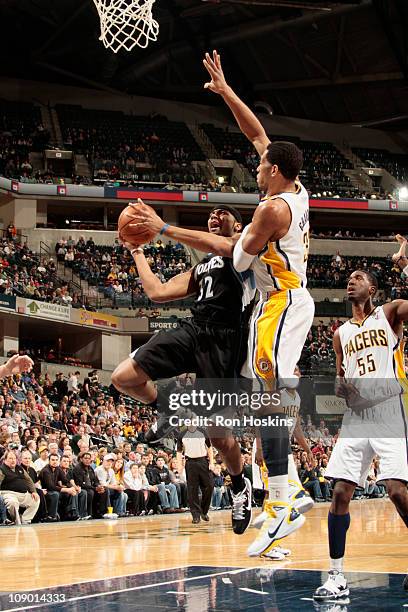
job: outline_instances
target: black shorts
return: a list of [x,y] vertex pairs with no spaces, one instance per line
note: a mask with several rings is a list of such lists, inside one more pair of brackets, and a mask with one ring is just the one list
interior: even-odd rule
[[135,361],[152,380],[167,379],[185,373],[195,373],[198,378],[235,378],[238,374],[243,361],[243,347],[246,348],[247,338],[246,333],[239,328],[231,329],[220,326],[208,325],[191,320],[183,320],[177,329],[166,331],[162,330],[157,333],[144,345],[139,348],[132,356]]

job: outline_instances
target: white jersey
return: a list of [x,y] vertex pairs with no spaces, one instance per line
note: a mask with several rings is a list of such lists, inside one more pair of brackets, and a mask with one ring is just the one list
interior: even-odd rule
[[309,247],[309,196],[303,185],[296,183],[297,193],[286,192],[263,198],[260,203],[279,198],[285,200],[291,211],[291,223],[287,234],[281,239],[275,242],[269,240],[264,248],[254,260],[251,268],[254,272],[257,289],[262,292],[267,292],[301,288],[305,288],[307,283],[306,272]]
[[282,389],[280,395],[280,406],[283,412],[288,419],[292,419],[292,424],[289,428],[289,438],[293,435],[297,420],[299,415],[301,398],[296,390],[294,394],[288,392],[287,389]]
[[[401,393],[401,386],[398,380],[405,379],[402,350],[400,346],[400,340],[391,327],[388,321],[382,306],[375,308],[361,323],[349,320],[339,328],[339,333],[343,356],[343,367],[345,379],[354,384],[364,398],[381,401]],[[376,384],[369,381],[376,378]]]

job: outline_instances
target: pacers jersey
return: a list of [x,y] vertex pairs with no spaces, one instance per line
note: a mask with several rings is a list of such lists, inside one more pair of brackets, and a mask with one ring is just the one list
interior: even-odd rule
[[[344,378],[354,384],[362,396],[368,399],[375,399],[382,400],[401,394],[401,385],[398,381],[406,377],[403,368],[403,358],[400,340],[391,327],[382,306],[376,308],[360,323],[350,320],[339,328],[340,341],[342,346]],[[371,379],[376,379],[375,384]]]
[[252,269],[254,271],[257,288],[263,292],[276,291],[306,287],[307,282],[306,273],[309,244],[309,199],[307,191],[301,183],[296,183],[297,189],[296,193],[287,192],[264,198],[260,203],[279,198],[285,200],[291,211],[291,223],[287,234],[281,239],[275,242],[269,241],[253,262]]
[[247,324],[249,305],[255,295],[255,286],[252,273],[240,274],[234,269],[231,258],[214,255],[210,253],[201,260],[195,267],[193,271],[194,278],[199,286],[199,292],[191,311],[195,320],[222,325],[231,328]]
[[291,419],[291,423],[292,423],[289,427],[289,438],[293,435],[297,420],[299,415],[300,407],[300,396],[296,390],[294,394],[289,392],[285,389],[282,389],[280,395],[280,406],[283,412],[288,419]]

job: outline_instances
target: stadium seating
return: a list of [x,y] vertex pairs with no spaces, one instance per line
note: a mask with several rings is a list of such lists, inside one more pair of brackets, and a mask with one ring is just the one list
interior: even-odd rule
[[382,149],[353,148],[353,152],[368,166],[372,166],[374,164],[375,167],[384,168],[400,182],[408,182],[408,155],[392,153],[386,150]]
[[0,176],[5,176],[17,179],[26,179],[31,176],[33,169],[29,160],[30,151],[42,151],[49,140],[49,135],[42,125],[41,113],[39,107],[26,103],[0,100]]
[[190,162],[205,159],[203,154],[186,125],[181,122],[172,122],[161,116],[149,117],[126,115],[122,112],[85,109],[79,106],[58,105],[57,110],[65,146],[86,155],[93,168],[94,178],[102,180],[111,179],[131,179],[136,176],[145,180],[157,180],[161,179],[165,182],[171,181],[175,183],[194,182],[195,176]]
[[[91,286],[96,287],[102,296],[110,300],[112,305],[117,308],[121,307],[152,306],[152,302],[145,296],[133,259],[128,251],[117,240],[113,246],[97,246],[91,239],[87,242],[80,238],[75,244],[69,244],[65,241],[58,243],[55,247],[57,258],[62,261]],[[164,282],[179,273],[185,271],[190,267],[189,256],[182,244],[163,244],[160,240],[145,247],[145,253],[148,261],[154,273]]]
[[336,289],[345,288],[349,274],[356,269],[366,269],[374,272],[378,279],[378,283],[386,299],[395,299],[401,297],[408,298],[407,284],[403,274],[398,266],[394,266],[390,258],[373,257],[339,256],[339,261],[336,261],[336,255],[332,257],[328,255],[310,255],[308,263],[308,285],[310,288],[319,287],[330,289]]
[[[300,178],[311,194],[334,195],[345,197],[357,197],[361,194],[351,185],[350,180],[342,171],[353,167],[331,143],[326,142],[304,141],[288,136],[275,136],[271,136],[271,140],[287,140],[295,143],[302,149],[304,157],[304,164]],[[245,166],[253,176],[256,176],[256,169],[259,163],[259,157],[248,139],[240,132],[215,127],[211,124],[202,124],[201,126],[219,153],[221,159],[234,159]]]

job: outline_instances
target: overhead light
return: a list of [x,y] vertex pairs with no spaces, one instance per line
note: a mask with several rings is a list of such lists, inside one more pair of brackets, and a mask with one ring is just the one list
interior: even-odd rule
[[407,201],[408,199],[408,187],[406,186],[399,188],[398,194],[399,200]]

